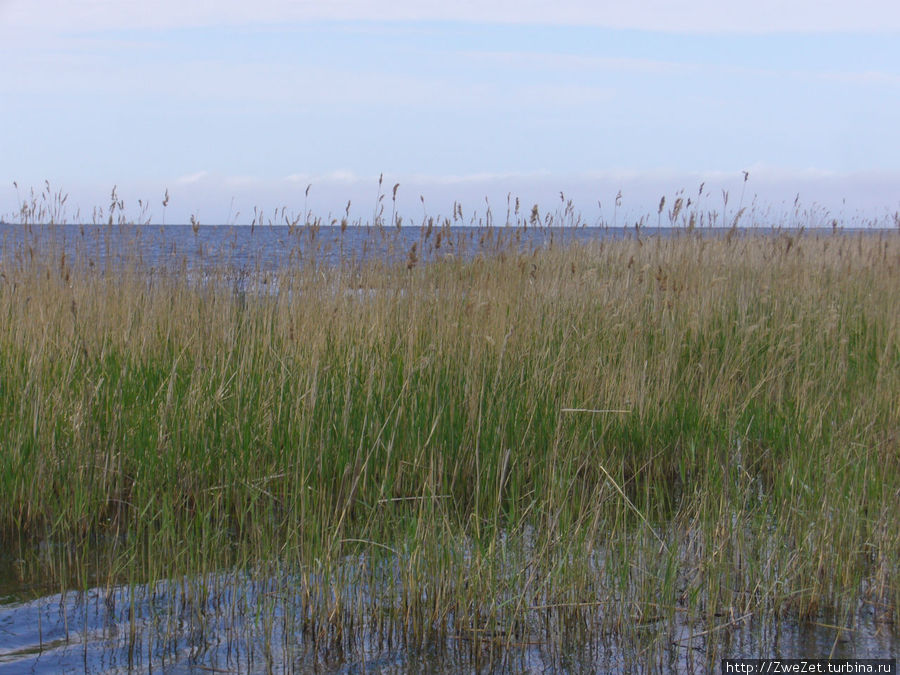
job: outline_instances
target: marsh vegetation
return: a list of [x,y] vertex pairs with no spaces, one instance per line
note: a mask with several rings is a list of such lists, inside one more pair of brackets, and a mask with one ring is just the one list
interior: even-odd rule
[[[539,653],[543,663],[672,664],[711,664],[733,652],[728,637],[751,626],[822,624],[850,634],[862,624],[896,641],[900,570],[900,247],[898,233],[829,234],[731,232],[713,237],[692,231],[523,249],[512,244],[481,255],[420,257],[449,232],[435,227],[400,262],[293,263],[237,289],[227,268],[154,270],[123,257],[114,271],[51,247],[8,247],[0,267],[0,530],[18,585],[62,594],[96,589],[110,612],[127,607],[118,636],[131,660],[166,659],[173,634],[191,632],[191,662],[239,670],[347,667],[401,651],[477,668],[525,668]],[[236,635],[256,645],[224,655],[210,646]],[[159,584],[174,585],[171,602],[133,600],[162,597]]]

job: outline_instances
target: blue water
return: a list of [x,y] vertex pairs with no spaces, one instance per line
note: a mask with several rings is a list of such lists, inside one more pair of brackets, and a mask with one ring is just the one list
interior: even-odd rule
[[[274,272],[296,266],[350,264],[373,259],[401,263],[413,260],[418,264],[449,256],[466,258],[481,255],[492,255],[511,247],[524,252],[576,242],[634,238],[686,236],[687,230],[649,227],[477,227],[465,226],[433,227],[383,227],[351,226],[346,228],[306,226],[200,226],[195,229],[189,225],[20,225],[0,224],[0,262],[27,261],[40,252],[60,257],[65,254],[67,262],[108,269],[136,265],[148,269],[225,267],[238,272]],[[808,235],[823,236],[860,233],[864,230],[828,230],[807,230]],[[729,232],[724,227],[693,230],[694,235],[713,237]],[[740,229],[738,233],[761,232],[771,235],[788,231],[779,229]],[[870,233],[885,232],[881,230],[865,230]]]
[[256,578],[241,571],[195,578],[185,578],[148,585],[99,587],[22,600],[0,595],[0,675],[74,673],[166,673],[170,675],[209,673],[347,673],[596,672],[717,672],[720,658],[896,658],[900,642],[891,629],[890,621],[866,611],[848,622],[836,620],[803,624],[757,616],[718,618],[714,624],[692,624],[676,615],[675,621],[658,620],[646,625],[646,641],[598,634],[590,645],[534,640],[494,651],[466,640],[464,631],[429,648],[405,644],[401,629],[388,639],[372,625],[358,625],[331,647],[318,646],[305,626],[303,596],[298,582],[287,579]]
[[195,229],[188,225],[148,226],[120,225],[91,225],[33,226],[0,225],[0,240],[6,259],[11,255],[30,256],[29,250],[65,254],[69,259],[102,266],[135,263],[152,268],[186,264],[190,266],[223,265],[240,270],[274,271],[296,265],[329,265],[373,259],[401,262],[408,259],[414,246],[417,262],[424,262],[445,256],[470,256],[502,250],[511,245],[526,250],[578,241],[633,236],[634,230],[597,228],[483,228],[467,227],[431,228],[410,227],[398,228],[355,226],[342,229],[338,227],[288,226],[201,226]]

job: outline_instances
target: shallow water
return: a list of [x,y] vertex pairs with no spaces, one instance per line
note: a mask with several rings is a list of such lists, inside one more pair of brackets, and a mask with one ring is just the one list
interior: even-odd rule
[[754,657],[815,658],[889,658],[900,654],[900,640],[882,620],[870,611],[860,612],[851,628],[840,629],[824,620],[803,625],[788,621],[773,622],[762,617],[720,617],[712,626],[677,620],[635,627],[634,633],[646,632],[646,639],[597,633],[589,643],[517,642],[459,633],[443,640],[411,642],[401,633],[369,626],[357,631],[354,638],[338,638],[310,627],[305,617],[300,594],[291,594],[291,579],[255,579],[243,572],[128,587],[92,588],[87,591],[50,594],[27,600],[11,595],[0,597],[0,675],[19,673],[261,673],[330,672],[338,673],[473,672],[634,672],[640,670],[703,672],[717,669],[720,658]]

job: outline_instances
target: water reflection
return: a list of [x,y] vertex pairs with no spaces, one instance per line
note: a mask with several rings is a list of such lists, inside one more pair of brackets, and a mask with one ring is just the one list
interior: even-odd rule
[[719,659],[740,657],[885,658],[900,652],[900,641],[873,612],[861,612],[850,629],[824,620],[806,624],[769,620],[760,616],[722,617],[713,625],[664,620],[634,628],[630,635],[601,634],[579,645],[458,632],[445,639],[413,639],[398,628],[369,624],[355,627],[353,636],[338,636],[311,622],[298,579],[259,579],[243,572],[189,579],[49,595],[31,600],[0,599],[0,674],[77,672],[94,673],[288,673],[313,671],[343,673],[455,672],[612,672],[659,671],[703,672],[717,668]]

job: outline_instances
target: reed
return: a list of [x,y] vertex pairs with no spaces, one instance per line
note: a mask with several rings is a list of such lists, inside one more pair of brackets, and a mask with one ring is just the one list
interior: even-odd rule
[[257,277],[238,291],[226,266],[151,272],[134,259],[110,273],[50,247],[4,251],[0,273],[0,531],[22,560],[22,575],[53,579],[62,588],[207,578],[236,569],[273,586],[271,604],[259,606],[262,627],[278,622],[321,658],[385,650],[400,641],[408,649],[450,649],[467,663],[512,659],[518,647],[539,645],[554,658],[610,637],[632,646],[634,659],[663,654],[686,624],[711,628],[750,617],[857,617],[861,606],[890,619],[898,611],[900,569],[900,238],[894,233],[818,236],[800,234],[703,236],[695,232],[520,251],[513,236],[487,254],[415,264],[451,235],[430,236],[398,264],[305,265],[277,270],[277,293]]

